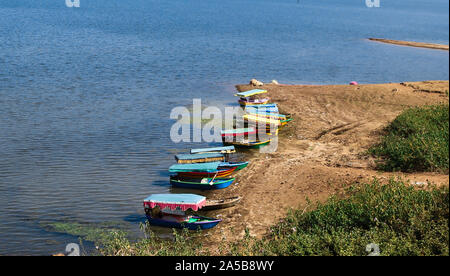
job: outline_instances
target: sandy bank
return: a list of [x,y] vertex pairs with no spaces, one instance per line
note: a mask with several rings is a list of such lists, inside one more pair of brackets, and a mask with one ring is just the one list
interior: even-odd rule
[[[243,236],[245,227],[249,228],[251,234],[260,237],[267,233],[268,227],[286,215],[288,208],[304,208],[307,198],[313,201],[325,199],[350,184],[366,182],[376,176],[385,182],[392,176],[402,176],[414,183],[430,181],[442,185],[449,185],[449,176],[432,173],[385,173],[374,170],[374,160],[363,153],[381,138],[381,130],[403,110],[409,107],[448,102],[449,81],[429,81],[423,82],[363,85],[354,86],[346,85],[329,85],[319,86],[297,85],[266,85],[261,88],[268,89],[268,95],[272,101],[278,104],[282,112],[292,114],[295,120],[280,131],[278,152],[271,154],[260,154],[257,150],[250,153],[251,165],[237,174],[237,185],[205,195],[217,198],[228,196],[239,195],[244,197],[241,203],[232,208],[216,211],[213,215],[221,217],[223,221],[218,227],[208,232],[209,245],[214,249],[216,242],[224,237],[229,241]],[[249,85],[237,85],[238,90],[243,91],[251,89]]]
[[429,43],[415,42],[407,41],[393,40],[377,38],[369,38],[369,40],[386,43],[400,45],[404,46],[417,47],[434,49],[443,50],[449,51],[449,46],[447,45]]

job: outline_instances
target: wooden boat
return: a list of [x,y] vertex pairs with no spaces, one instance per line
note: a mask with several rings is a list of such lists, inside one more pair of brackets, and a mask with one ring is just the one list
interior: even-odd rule
[[224,154],[220,153],[201,153],[199,154],[181,154],[175,155],[175,157],[176,161],[180,164],[200,163],[213,162],[221,162],[225,161],[225,157]]
[[219,178],[228,176],[235,171],[235,167],[231,168],[221,169],[219,167],[222,162],[211,162],[207,163],[203,163],[183,164],[175,164],[170,167],[169,170],[170,173],[176,173],[177,176],[181,178],[210,178],[219,177]]
[[264,98],[260,99],[256,98],[251,98],[247,97],[245,98],[241,97],[238,101],[241,106],[251,106],[255,105],[266,104],[268,103],[270,99],[268,98]]
[[250,112],[246,114],[253,115],[255,115],[259,117],[270,118],[270,119],[287,120],[292,120],[292,115],[290,114],[271,113],[264,112]]
[[250,122],[252,122],[258,124],[265,124],[270,126],[271,125],[278,127],[282,126],[287,123],[284,123],[283,125],[282,120],[281,120],[264,117],[256,115],[249,114],[245,114],[243,117],[245,121]]
[[218,169],[217,171],[211,172],[181,172],[177,173],[177,176],[181,178],[187,178],[185,179],[194,178],[212,178],[216,177],[223,178],[231,175],[236,169],[236,168],[232,167],[234,168],[224,169]]
[[235,96],[242,97],[250,97],[261,94],[267,93],[267,90],[259,89],[258,89],[247,90],[249,91],[240,92],[236,93]]
[[247,140],[232,142],[224,142],[224,144],[231,144],[235,146],[236,147],[240,147],[255,148],[259,148],[268,145],[271,141],[271,139],[263,141],[256,140],[258,141],[251,141]]
[[261,104],[259,105],[250,105],[245,107],[244,112],[247,113],[280,113],[276,104]]
[[191,230],[204,229],[208,229],[216,226],[222,220],[218,219],[205,217],[197,215],[188,215],[187,212],[197,211],[206,206],[206,198],[202,196],[193,194],[153,194],[146,198],[143,203],[147,219],[151,225],[174,228],[186,228]]
[[245,162],[224,162],[219,165],[219,168],[222,169],[231,168],[235,167],[235,171],[238,171],[243,169],[248,166],[249,162],[247,161]]
[[229,208],[234,206],[241,201],[242,197],[238,196],[234,196],[236,197],[232,197],[223,199],[208,199],[206,200],[206,204],[202,209],[202,210],[207,211],[221,209]]
[[170,178],[170,183],[175,187],[196,189],[205,190],[222,189],[226,188],[234,182],[236,178],[196,178],[190,179],[180,178],[175,176]]
[[235,153],[235,147],[233,146],[224,146],[226,147],[221,147],[205,148],[191,149],[190,152],[191,154],[210,153],[217,153],[228,154]]
[[176,216],[171,216],[175,218],[172,222],[166,215],[162,218],[154,217],[147,215],[146,216],[150,224],[156,226],[164,227],[181,229],[186,228],[190,230],[204,230],[209,229],[215,227],[218,223],[222,221],[221,219],[217,219],[200,216],[184,216],[179,218]]
[[257,132],[256,128],[252,127],[247,127],[249,128],[238,128],[226,130],[222,130],[221,132],[221,136],[224,137],[229,137],[246,136],[254,134],[258,133]]

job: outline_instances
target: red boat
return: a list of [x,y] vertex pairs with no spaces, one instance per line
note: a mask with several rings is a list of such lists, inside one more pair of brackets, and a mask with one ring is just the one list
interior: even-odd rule
[[221,169],[214,172],[193,172],[195,171],[189,172],[178,172],[177,175],[178,177],[183,178],[219,178],[226,177],[230,175],[236,170],[237,166],[236,167],[232,167],[228,169]]

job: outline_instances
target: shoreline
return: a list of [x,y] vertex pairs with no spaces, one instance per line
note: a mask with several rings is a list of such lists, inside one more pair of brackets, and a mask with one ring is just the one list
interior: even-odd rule
[[[220,240],[235,241],[243,237],[247,227],[253,237],[261,238],[266,235],[272,226],[285,217],[290,208],[304,209],[308,202],[324,202],[330,195],[338,194],[351,184],[368,182],[375,176],[384,184],[392,177],[401,177],[408,180],[412,184],[432,182],[438,185],[449,185],[449,175],[434,173],[392,173],[375,170],[375,160],[364,154],[370,146],[379,141],[383,128],[405,109],[409,107],[444,103],[448,104],[449,81],[423,81],[419,82],[354,85],[281,85],[269,84],[258,87],[269,91],[264,95],[270,97],[272,102],[278,104],[281,113],[291,113],[294,120],[280,131],[278,149],[275,153],[261,155],[258,151],[250,152],[249,166],[236,174],[236,185],[205,195],[216,198],[238,195],[243,197],[240,203],[234,207],[213,212],[212,216],[223,218],[223,223],[209,232],[206,245],[213,253]],[[237,91],[245,91],[256,87],[250,85],[236,85]]]
[[424,48],[442,50],[449,51],[449,45],[438,44],[408,41],[395,40],[379,38],[368,38],[368,40],[373,41],[390,44],[405,46],[414,47]]

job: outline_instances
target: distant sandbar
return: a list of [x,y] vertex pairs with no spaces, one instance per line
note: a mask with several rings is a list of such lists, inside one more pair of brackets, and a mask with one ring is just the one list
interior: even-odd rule
[[376,38],[369,38],[369,40],[375,41],[392,44],[407,46],[415,47],[428,48],[433,49],[444,50],[449,51],[449,46],[440,44],[428,43],[417,42],[405,41],[395,40]]

